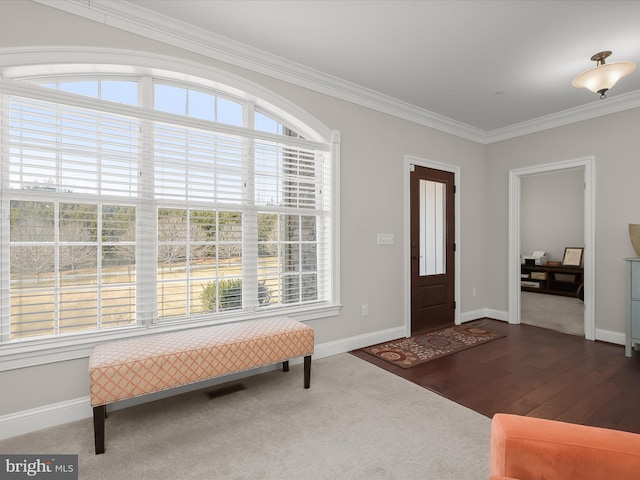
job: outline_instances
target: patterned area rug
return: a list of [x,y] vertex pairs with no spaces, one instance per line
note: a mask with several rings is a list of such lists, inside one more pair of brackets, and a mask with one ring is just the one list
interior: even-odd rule
[[506,335],[491,332],[485,328],[483,321],[475,321],[456,326],[443,328],[408,338],[400,339],[361,349],[366,352],[403,368],[408,368],[497,339]]

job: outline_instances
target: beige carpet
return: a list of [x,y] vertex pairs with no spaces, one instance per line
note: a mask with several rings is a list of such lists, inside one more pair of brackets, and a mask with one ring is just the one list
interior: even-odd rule
[[323,479],[389,479],[486,480],[488,476],[490,419],[446,399],[349,354],[342,354],[313,361],[310,390],[302,388],[302,365],[294,365],[289,373],[275,371],[241,380],[248,389],[210,400],[201,392],[194,392],[110,413],[106,423],[106,454],[96,456],[93,452],[92,421],[88,419],[0,441],[0,453],[79,454],[79,478],[88,480],[107,479],[113,480],[264,479],[290,480]]
[[584,304],[581,300],[577,298],[543,294],[531,292],[521,292],[521,323],[554,330],[561,332],[584,337]]

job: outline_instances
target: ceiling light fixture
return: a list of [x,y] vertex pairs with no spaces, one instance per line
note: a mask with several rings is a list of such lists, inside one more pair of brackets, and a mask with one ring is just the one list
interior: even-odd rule
[[607,98],[605,93],[616,84],[618,80],[628,75],[634,71],[636,67],[634,63],[625,61],[606,64],[605,59],[611,55],[612,51],[604,51],[593,55],[590,60],[597,62],[597,66],[580,74],[573,79],[572,84],[575,88],[586,88],[595,93],[599,93],[601,99]]

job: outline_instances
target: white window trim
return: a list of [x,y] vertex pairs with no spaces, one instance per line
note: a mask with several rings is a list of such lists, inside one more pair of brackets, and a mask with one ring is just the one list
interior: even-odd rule
[[[331,144],[332,164],[332,203],[331,208],[332,238],[331,278],[329,279],[332,301],[319,306],[310,304],[272,311],[236,314],[218,318],[214,321],[201,319],[170,323],[156,324],[56,337],[14,342],[0,346],[0,371],[8,370],[89,357],[94,345],[104,342],[171,331],[196,328],[263,317],[287,315],[300,321],[314,320],[338,315],[341,309],[340,286],[340,176],[340,132],[329,129],[303,109],[277,94],[243,78],[215,68],[171,57],[112,49],[68,48],[30,48],[0,49],[0,78],[5,79],[33,76],[67,75],[81,72],[84,66],[87,72],[114,73],[133,75],[158,75],[184,82],[194,82],[202,85],[202,79],[216,79],[206,81],[204,85],[216,89],[226,90],[230,95],[251,101],[290,124],[289,119],[295,119],[304,123],[320,137],[308,140]],[[124,71],[122,65],[136,65]],[[23,88],[18,84],[14,84],[15,89]],[[230,89],[226,86],[233,86],[236,90]]]

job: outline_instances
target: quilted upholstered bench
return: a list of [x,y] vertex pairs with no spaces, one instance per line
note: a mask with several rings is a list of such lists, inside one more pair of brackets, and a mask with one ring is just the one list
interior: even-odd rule
[[183,331],[165,333],[95,345],[90,358],[89,367],[90,395],[93,411],[95,446],[96,454],[104,453],[106,406],[111,403],[264,366],[282,362],[283,371],[289,371],[289,359],[304,357],[304,388],[310,388],[311,356],[314,350],[314,332],[311,327],[286,317],[273,318],[233,323]]

